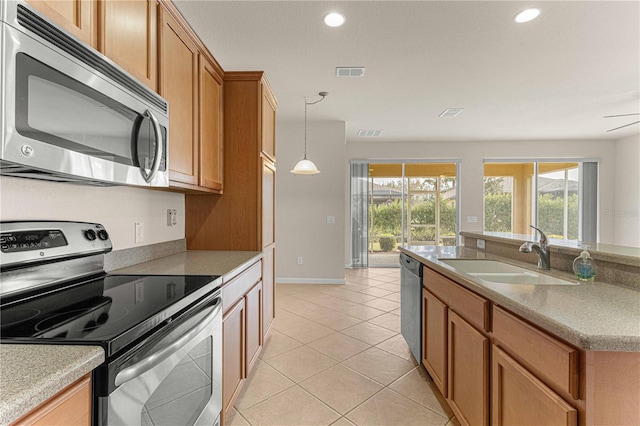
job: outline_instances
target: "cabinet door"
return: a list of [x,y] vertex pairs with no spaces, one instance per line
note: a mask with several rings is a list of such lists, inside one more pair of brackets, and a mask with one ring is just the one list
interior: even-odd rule
[[271,163],[263,159],[262,176],[262,248],[269,246],[275,242],[275,185],[276,173],[275,166]]
[[157,0],[136,0],[118,1],[100,0],[101,23],[99,47],[104,54],[146,85],[152,90],[157,91]]
[[495,426],[501,425],[508,426],[577,425],[577,411],[559,396],[516,361],[496,346],[493,346],[492,377],[491,389],[492,405],[491,423]]
[[263,250],[262,268],[263,292],[263,319],[262,317],[263,336],[267,336],[275,316],[275,244],[274,244]]
[[159,93],[170,103],[169,157],[170,179],[174,181],[188,184],[197,185],[198,177],[199,150],[198,143],[198,116],[197,112],[198,104],[198,51],[195,44],[173,16],[166,9],[161,8],[160,88]]
[[61,425],[68,426],[91,426],[91,383],[90,374],[88,374],[53,397],[14,423],[12,424],[16,426],[38,425],[47,426]]
[[489,339],[482,334],[454,312],[450,310],[449,314],[448,343],[448,394],[447,401],[462,425],[488,425],[489,421],[488,409],[489,397]]
[[222,79],[212,64],[201,53],[200,58],[200,172],[199,185],[220,192],[223,188],[223,158],[222,115]]
[[42,13],[65,30],[73,35],[77,38],[93,47],[96,47],[96,27],[95,0],[26,0],[29,4]]
[[262,283],[258,282],[245,296],[246,314],[246,374],[248,375],[259,355],[263,340],[262,331]]
[[263,83],[261,85],[262,89],[261,108],[262,112],[261,119],[261,128],[262,136],[261,147],[263,154],[267,156],[271,161],[275,161],[276,148],[275,133],[275,123],[276,101],[269,87]]
[[423,358],[422,363],[428,371],[437,387],[445,398],[447,396],[447,347],[448,311],[447,306],[427,290],[423,290]]
[[231,409],[246,376],[245,371],[245,301],[243,297],[237,304],[230,308],[223,318],[223,413]]

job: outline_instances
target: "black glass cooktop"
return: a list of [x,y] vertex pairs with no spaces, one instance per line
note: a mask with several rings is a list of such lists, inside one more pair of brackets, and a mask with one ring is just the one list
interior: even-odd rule
[[0,306],[0,338],[5,342],[102,344],[109,356],[213,291],[218,287],[217,276],[157,276],[107,275],[101,278],[67,287],[44,295],[6,303]]

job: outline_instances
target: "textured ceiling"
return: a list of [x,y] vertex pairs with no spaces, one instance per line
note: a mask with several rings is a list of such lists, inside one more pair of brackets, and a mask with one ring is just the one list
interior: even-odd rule
[[[177,6],[225,70],[264,70],[279,100],[278,115],[281,120],[298,120],[304,117],[304,99],[326,90],[330,94],[322,103],[309,107],[309,120],[337,120],[347,122],[347,141],[363,141],[356,136],[359,129],[385,129],[382,137],[366,141],[534,140],[543,139],[617,139],[640,132],[640,124],[609,133],[605,131],[638,120],[640,116],[604,119],[604,115],[640,113],[640,1],[238,1],[173,0]],[[543,10],[538,20],[517,25],[512,18],[520,11],[532,5]],[[336,78],[336,66],[366,66],[364,78]],[[330,29],[322,23],[322,16],[331,11],[339,11],[347,17],[346,25]],[[450,107],[461,107],[465,110],[456,118],[438,118],[440,113]]]

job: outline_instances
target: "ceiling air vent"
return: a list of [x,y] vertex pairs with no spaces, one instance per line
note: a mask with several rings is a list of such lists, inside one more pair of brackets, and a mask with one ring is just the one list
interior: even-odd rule
[[360,137],[369,137],[367,138],[376,137],[381,137],[383,130],[381,129],[360,129],[357,136]]
[[455,117],[461,113],[464,109],[465,108],[448,108],[442,112],[439,116],[440,117]]
[[336,67],[336,76],[339,77],[363,77],[365,72],[365,67]]

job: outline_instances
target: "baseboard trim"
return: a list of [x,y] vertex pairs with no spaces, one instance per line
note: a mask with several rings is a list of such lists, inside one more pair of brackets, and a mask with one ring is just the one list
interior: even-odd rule
[[279,284],[345,284],[345,279],[339,279],[317,278],[288,278],[276,277],[276,283]]

